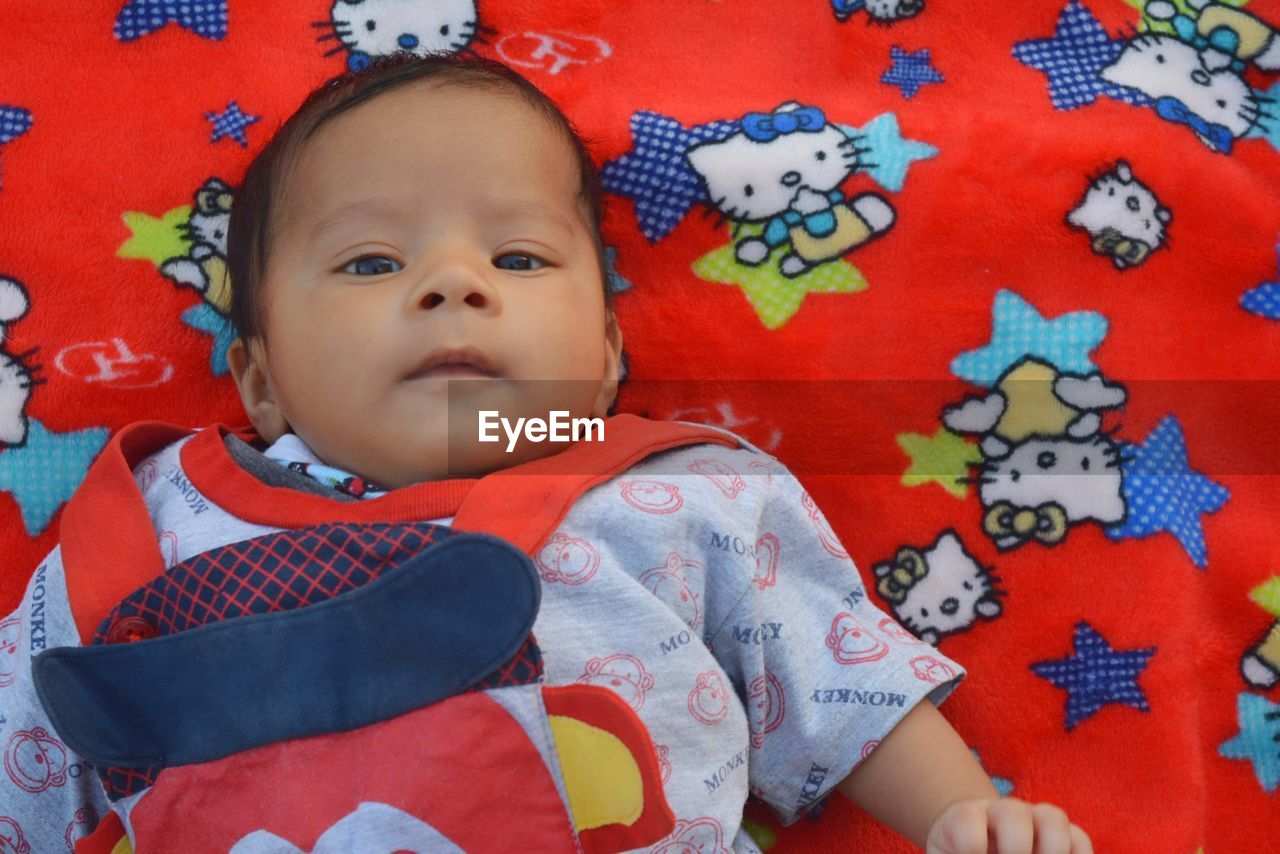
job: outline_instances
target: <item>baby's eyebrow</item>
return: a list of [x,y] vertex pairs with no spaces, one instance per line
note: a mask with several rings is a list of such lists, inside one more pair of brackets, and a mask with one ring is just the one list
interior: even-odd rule
[[492,219],[497,222],[522,219],[533,219],[540,220],[562,229],[568,233],[574,233],[573,222],[558,207],[536,199],[506,198],[492,205]]
[[349,221],[363,217],[374,220],[393,220],[402,215],[403,211],[399,204],[384,197],[372,197],[343,204],[311,228],[307,239],[309,243],[315,243],[328,232]]

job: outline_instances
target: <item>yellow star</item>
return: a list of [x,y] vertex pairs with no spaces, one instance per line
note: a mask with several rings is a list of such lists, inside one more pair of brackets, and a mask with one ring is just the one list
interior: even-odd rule
[[901,481],[904,486],[916,486],[932,481],[936,482],[958,499],[965,499],[968,488],[964,480],[968,475],[968,465],[981,462],[982,456],[977,445],[969,442],[941,426],[932,437],[911,433],[899,434],[896,438],[898,445],[912,459],[912,464],[904,474]]
[[187,222],[192,208],[188,204],[170,210],[158,219],[145,213],[128,211],[122,214],[122,218],[133,235],[121,244],[117,251],[119,257],[149,260],[158,267],[165,261],[174,257],[187,255],[190,243],[180,235],[179,226]]
[[[779,270],[780,260],[786,253],[780,248],[764,263],[753,268],[737,261],[734,251],[735,240],[727,244],[697,259],[692,266],[694,274],[706,281],[739,286],[766,328],[776,329],[784,325],[798,310],[807,293],[849,293],[867,290],[868,284],[858,269],[842,259],[822,263],[794,278],[785,277]],[[743,226],[738,233],[738,239],[761,234],[763,230],[760,226]]]

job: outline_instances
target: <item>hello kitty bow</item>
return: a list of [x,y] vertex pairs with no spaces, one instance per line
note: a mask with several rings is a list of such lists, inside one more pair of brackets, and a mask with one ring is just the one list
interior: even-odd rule
[[749,112],[740,119],[742,131],[748,138],[758,142],[769,142],[780,136],[798,132],[814,133],[822,130],[827,124],[825,114],[817,107],[802,107],[788,111],[771,113]]
[[1160,117],[1172,122],[1186,124],[1199,134],[1216,150],[1223,153],[1230,153],[1233,146],[1233,136],[1230,130],[1223,125],[1207,121],[1190,110],[1185,103],[1174,96],[1159,97],[1155,103],[1156,112]]
[[904,547],[897,553],[894,564],[876,566],[876,572],[881,576],[877,584],[877,590],[886,600],[895,604],[903,604],[910,589],[929,573],[929,567],[920,551]]

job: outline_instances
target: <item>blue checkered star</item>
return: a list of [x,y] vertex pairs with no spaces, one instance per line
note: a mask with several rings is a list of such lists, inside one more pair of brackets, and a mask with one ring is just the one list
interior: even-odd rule
[[907,52],[894,45],[891,49],[892,67],[881,76],[881,83],[898,86],[906,99],[912,98],[925,83],[944,83],[944,77],[931,66],[929,50],[923,49],[913,52]]
[[60,433],[50,432],[36,419],[28,419],[27,435],[23,445],[16,447],[5,447],[0,453],[0,489],[10,493],[18,504],[27,534],[34,537],[43,532],[56,512],[72,495],[82,482],[89,466],[107,442],[111,431],[104,426]]
[[227,32],[227,0],[129,0],[116,17],[113,33],[118,40],[127,42],[149,34],[173,21],[185,28],[203,37],[216,40],[222,40]]
[[1251,761],[1257,781],[1268,794],[1274,793],[1280,784],[1280,706],[1270,701],[1266,697],[1242,691],[1237,698],[1237,712],[1240,731],[1236,736],[1220,745],[1218,753],[1225,758]]
[[32,117],[30,112],[20,107],[0,105],[0,146],[27,132],[32,124]]
[[993,310],[993,331],[991,343],[980,349],[963,353],[953,360],[951,370],[956,376],[982,386],[991,387],[1007,369],[1027,356],[1034,356],[1053,365],[1063,372],[1088,374],[1097,370],[1087,355],[1100,345],[1107,332],[1108,324],[1104,316],[1096,312],[1078,311],[1047,320],[1029,303],[1012,291],[1003,290],[996,294]]
[[897,117],[895,113],[883,113],[861,128],[844,125],[839,126],[846,135],[858,138],[859,146],[868,150],[860,159],[873,165],[865,170],[874,180],[888,191],[899,192],[903,187],[910,165],[914,162],[935,157],[939,149],[925,142],[902,138]]
[[1054,107],[1060,110],[1069,110],[1093,103],[1100,94],[1140,106],[1148,105],[1150,100],[1143,92],[1108,82],[1099,73],[1118,58],[1126,43],[1124,39],[1112,39],[1094,15],[1076,0],[1070,0],[1059,16],[1053,38],[1029,40],[1016,43],[1012,52],[1014,57],[1027,66],[1042,71],[1048,76],[1049,94]]
[[214,122],[214,127],[210,141],[214,142],[225,136],[229,136],[240,143],[243,147],[247,147],[247,139],[243,129],[261,118],[257,116],[243,114],[234,100],[229,102],[227,109],[221,114],[214,112],[205,114],[205,119]]
[[[1280,275],[1276,281],[1265,282],[1245,292],[1242,296],[1240,302],[1244,309],[1260,316],[1274,320],[1280,320]],[[1277,245],[1277,252],[1280,256],[1280,245]]]
[[1164,530],[1172,533],[1198,568],[1204,568],[1207,563],[1207,551],[1200,515],[1215,512],[1229,499],[1229,491],[1204,475],[1189,468],[1186,445],[1181,427],[1175,416],[1167,415],[1155,427],[1141,446],[1122,442],[1122,454],[1127,458],[1123,467],[1122,486],[1127,513],[1124,523],[1105,529],[1111,540],[1146,537]]
[[604,190],[634,199],[640,230],[653,243],[670,233],[696,203],[707,201],[706,187],[685,156],[686,151],[696,144],[724,139],[738,130],[738,122],[715,121],[687,129],[673,118],[649,111],[638,111],[631,116],[630,125],[634,147],[620,157],[606,163],[602,170]]
[[1151,648],[1117,651],[1084,620],[1076,624],[1073,638],[1074,654],[1066,658],[1033,663],[1029,668],[1036,674],[1068,692],[1066,707],[1065,729],[1069,731],[1108,704],[1119,703],[1149,712],[1148,701],[1136,681],[1157,649]]

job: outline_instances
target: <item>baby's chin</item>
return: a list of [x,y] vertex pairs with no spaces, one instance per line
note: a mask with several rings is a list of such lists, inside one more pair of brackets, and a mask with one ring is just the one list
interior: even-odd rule
[[396,489],[420,483],[462,478],[476,478],[559,453],[568,447],[568,443],[539,443],[521,442],[508,452],[506,437],[500,443],[479,443],[474,435],[466,441],[443,443],[436,447],[421,449],[417,454],[405,454],[403,447],[393,456],[365,467],[385,472],[383,478],[369,477],[376,483],[388,489]]

